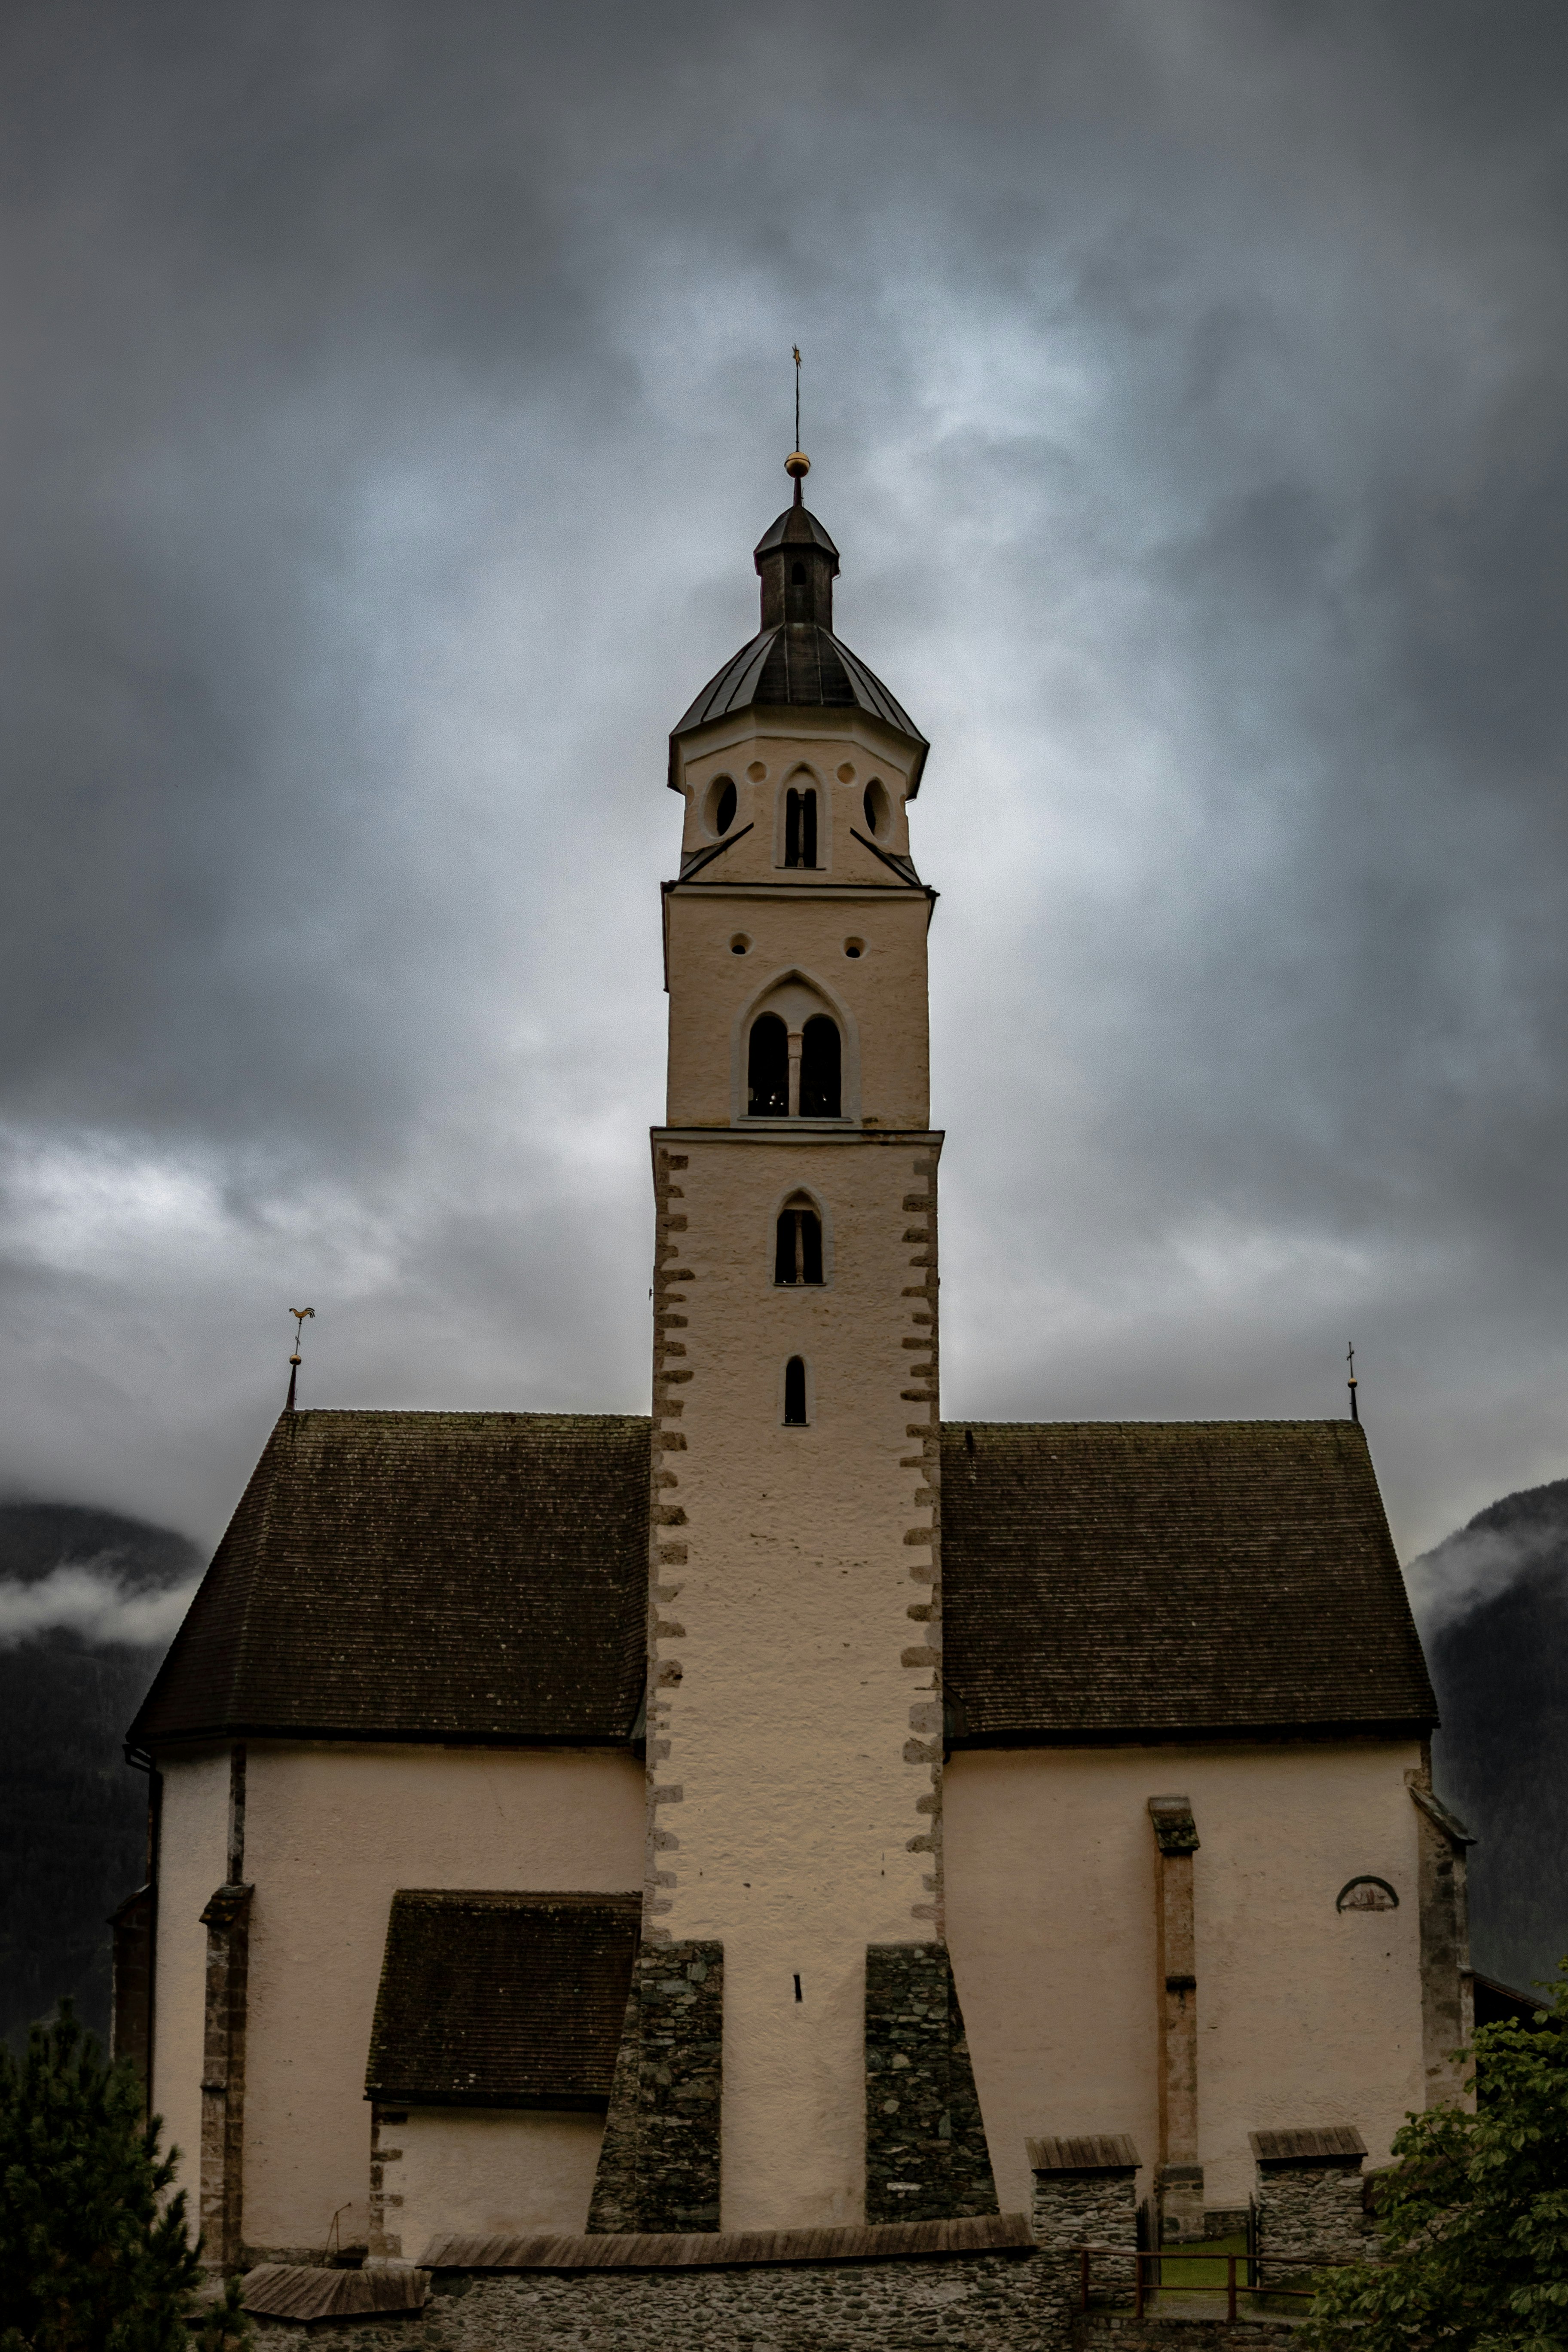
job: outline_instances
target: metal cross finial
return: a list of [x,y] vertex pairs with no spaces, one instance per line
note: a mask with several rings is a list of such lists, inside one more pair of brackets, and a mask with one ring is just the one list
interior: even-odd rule
[[1347,1343],[1348,1385],[1352,1420],[1359,1424],[1359,1415],[1357,1393],[1358,1383],[1354,1371],[1354,1353],[1353,1343]]

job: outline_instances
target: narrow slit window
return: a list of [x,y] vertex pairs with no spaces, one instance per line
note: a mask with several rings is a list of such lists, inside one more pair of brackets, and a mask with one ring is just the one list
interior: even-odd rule
[[777,1013],[764,1013],[752,1024],[748,1047],[748,1112],[751,1117],[781,1118],[788,1116],[789,1058],[787,1032],[784,1022]]
[[811,1118],[837,1118],[841,1116],[841,1040],[837,1024],[825,1013],[810,1017],[804,1027],[802,1041],[799,1116]]
[[786,620],[795,624],[808,622],[812,619],[810,586],[805,564],[798,562],[792,566],[786,592]]
[[778,1218],[776,1227],[774,1284],[780,1286],[821,1286],[824,1280],[822,1222],[809,1196],[798,1193],[786,1202]]
[[792,787],[786,792],[784,863],[787,868],[815,868],[816,865],[816,793],[813,787]]
[[784,1380],[784,1425],[805,1426],[807,1422],[806,1402],[806,1376],[805,1360],[795,1355],[787,1360]]

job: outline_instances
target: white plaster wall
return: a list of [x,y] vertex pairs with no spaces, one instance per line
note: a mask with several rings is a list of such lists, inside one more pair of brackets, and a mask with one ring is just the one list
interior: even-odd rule
[[[960,1752],[949,1761],[944,1791],[948,1931],[1003,2210],[1027,2210],[1030,2180],[1023,2147],[1026,2136],[1129,2132],[1149,2168],[1158,2157],[1154,1847],[1145,1801],[1166,1790],[1191,1795],[1201,1846],[1194,1861],[1200,2140],[1207,2206],[1245,2204],[1253,2186],[1249,2130],[1345,2122],[1362,2130],[1372,2164],[1386,2160],[1393,2132],[1422,2098],[1416,1817],[1404,1778],[1420,1760],[1415,1743]],[[1335,1912],[1335,1897],[1347,1880],[1365,1873],[1388,1879],[1401,1897],[1397,1912]]]
[[[668,1120],[671,1126],[729,1126],[737,1108],[733,1090],[736,1019],[767,981],[784,970],[797,970],[830,990],[854,1019],[859,1062],[859,1114],[865,1125],[923,1129],[929,1114],[926,940],[930,906],[923,893],[895,888],[858,891],[825,899],[745,890],[733,876],[674,893],[667,902],[670,983]],[[745,955],[734,954],[731,941],[742,934],[752,941]],[[847,956],[844,943],[852,937],[864,944],[858,958]],[[743,1089],[737,1110],[745,1118]]]
[[[678,746],[679,787],[686,796],[683,856],[728,839],[722,863],[741,879],[775,881],[785,869],[782,793],[795,782],[810,782],[819,791],[816,872],[836,881],[887,878],[887,870],[855,833],[896,854],[910,854],[904,800],[912,750],[908,740],[864,711],[797,706],[791,712],[787,734],[759,727],[754,709],[717,723]],[[703,816],[710,783],[722,774],[737,786],[737,813],[726,836],[713,835]],[[892,820],[885,835],[873,836],[864,814],[864,790],[875,777],[887,791]]]
[[386,2189],[404,2198],[401,2214],[388,2213],[401,2231],[404,2257],[418,2262],[435,2237],[449,2234],[581,2233],[584,2231],[605,2120],[593,2113],[434,2109],[410,2109],[405,2123],[383,2126],[383,2138],[403,2148],[402,2160],[386,2166]]
[[246,1871],[254,1886],[249,1988],[244,2229],[247,2244],[271,2248],[322,2246],[336,2209],[342,2242],[365,2238],[371,2112],[363,2095],[364,2072],[391,1897],[401,1886],[626,1892],[641,1885],[644,1826],[643,1776],[629,1755],[602,1752],[252,1745],[248,1749]]
[[186,2190],[192,2234],[198,2225],[201,2095],[204,2049],[206,1935],[199,1916],[226,1875],[230,1750],[226,1748],[164,1762],[160,1847],[155,1990],[153,2107],[165,2121],[164,2146],[176,2145],[181,2154],[175,2185]]
[[[931,1762],[909,1754],[915,1713],[934,1705],[934,1673],[920,1658],[932,1629],[909,1612],[931,1598],[931,1496],[920,1435],[931,1408],[900,1392],[926,1389],[932,1298],[906,1230],[928,1225],[903,1200],[924,1190],[933,1146],[926,1140],[834,1144],[782,1135],[765,1144],[691,1139],[679,1173],[684,1305],[681,1450],[663,1455],[687,1560],[661,1571],[658,1647],[662,1731],[668,1752],[654,1755],[661,1837],[656,1917],[674,1938],[721,1938],[725,1960],[722,2212],[726,2230],[831,2225],[861,2218],[864,2194],[863,1964],[868,1942],[925,1940],[935,1935],[931,1855],[910,1845],[931,1828]],[[783,1190],[799,1182],[824,1200],[833,1224],[833,1287],[776,1290],[772,1282],[771,1213]],[[815,1422],[806,1429],[780,1426],[779,1367],[793,1351],[808,1357],[815,1371]]]

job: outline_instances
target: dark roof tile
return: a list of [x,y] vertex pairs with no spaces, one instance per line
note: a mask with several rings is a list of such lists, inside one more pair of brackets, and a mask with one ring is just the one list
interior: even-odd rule
[[393,1896],[367,2068],[365,2095],[387,2105],[602,2106],[607,2100],[625,2019],[640,1920],[641,1895],[406,1890]]
[[307,1411],[281,1416],[130,1737],[142,1748],[213,1737],[309,1736],[486,1742],[608,1742],[626,1738],[642,1700],[649,1483],[649,1422],[638,1416]]
[[1413,1731],[1436,1721],[1436,1707],[1363,1435],[1350,1421],[1194,1423],[944,1424],[942,1492],[946,1683],[958,1745],[1355,1728]]

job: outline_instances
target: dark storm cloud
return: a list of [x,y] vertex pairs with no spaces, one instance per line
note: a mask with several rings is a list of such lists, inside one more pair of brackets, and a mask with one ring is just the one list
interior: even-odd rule
[[673,856],[662,731],[753,624],[748,548],[782,498],[791,340],[804,343],[814,499],[845,551],[840,623],[934,739],[916,845],[943,897],[934,934],[936,1117],[946,1121],[948,1409],[1027,1414],[1336,1412],[1346,1331],[1360,1343],[1379,1459],[1406,1548],[1563,1464],[1564,926],[1563,24],[1556,10],[1431,5],[525,10],[502,5],[77,9],[50,2],[0,30],[0,260],[5,285],[0,624],[7,851],[0,875],[9,1479],[213,1528],[277,1399],[285,1305],[314,1296],[306,1377],[335,1401],[637,1405],[645,1396],[646,1128],[660,1108],[658,880]]

